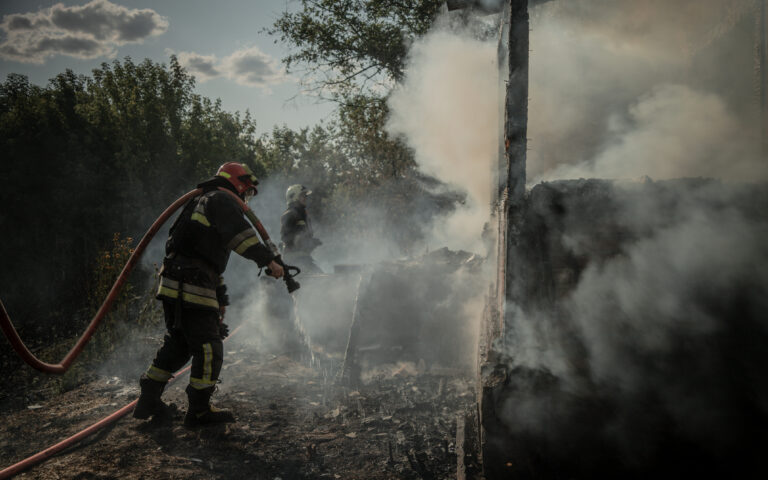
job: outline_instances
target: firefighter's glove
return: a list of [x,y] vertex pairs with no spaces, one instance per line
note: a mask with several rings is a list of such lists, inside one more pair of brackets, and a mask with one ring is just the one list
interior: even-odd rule
[[227,324],[222,322],[219,326],[219,334],[222,339],[228,338],[229,334],[229,328]]
[[227,285],[221,284],[216,288],[216,292],[217,300],[220,306],[225,306],[229,305],[229,298],[227,294]]
[[284,269],[280,263],[273,259],[267,267],[266,274],[274,278],[278,279],[282,277],[284,273]]

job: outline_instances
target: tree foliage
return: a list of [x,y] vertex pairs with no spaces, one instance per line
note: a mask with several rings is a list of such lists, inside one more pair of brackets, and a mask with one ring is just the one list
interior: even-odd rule
[[[401,138],[392,137],[385,129],[389,114],[387,98],[392,86],[403,79],[408,49],[411,43],[429,30],[444,0],[302,0],[300,9],[295,12],[285,12],[274,24],[270,33],[293,50],[284,60],[289,70],[304,69],[306,84],[319,96],[338,103],[337,118],[333,125],[334,149],[347,159],[348,165],[336,170],[337,182],[348,187],[345,194],[361,194],[364,189],[369,196],[372,191],[388,192],[394,182],[418,184],[420,177],[411,149],[406,146]],[[390,205],[395,206],[398,197],[389,195]]]
[[283,59],[290,71],[304,67],[306,84],[322,95],[327,92],[334,98],[344,97],[350,94],[371,94],[370,88],[387,87],[403,78],[405,62],[408,48],[413,39],[427,32],[444,0],[302,0],[302,8],[297,12],[285,12],[274,24],[270,32],[295,52]]
[[194,81],[173,57],[167,66],[146,60],[138,64],[129,59],[103,64],[88,77],[67,71],[52,78],[46,87],[34,86],[22,75],[11,74],[0,85],[0,149],[3,153],[0,171],[4,184],[0,192],[0,227],[6,235],[0,245],[2,297],[21,317],[40,314],[52,305],[78,304],[88,296],[83,285],[96,253],[108,243],[115,231],[138,237],[170,201],[213,172],[218,165],[229,160],[245,162],[262,171],[266,168],[256,164],[257,140],[252,118],[223,111],[219,102],[213,102],[194,93]]
[[[333,148],[346,160],[346,164],[334,163],[333,174],[335,182],[334,191],[320,199],[338,203],[352,196],[373,198],[380,194],[386,197],[393,217],[404,208],[417,192],[425,193],[423,187],[415,188],[420,179],[411,149],[399,138],[392,137],[385,128],[389,113],[386,98],[392,86],[403,78],[408,49],[413,40],[427,32],[444,1],[434,0],[341,0],[303,0],[299,11],[283,13],[269,32],[293,51],[283,60],[289,70],[303,69],[305,84],[319,97],[338,103],[337,117],[329,132],[334,141]],[[411,194],[393,195],[393,190],[410,189]],[[338,218],[346,215],[338,208],[330,208]],[[329,200],[333,193],[335,200]]]

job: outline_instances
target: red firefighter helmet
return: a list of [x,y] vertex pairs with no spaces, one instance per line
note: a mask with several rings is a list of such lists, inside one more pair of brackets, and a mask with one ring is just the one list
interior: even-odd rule
[[257,192],[256,187],[259,183],[256,177],[248,166],[244,164],[233,162],[229,162],[220,166],[215,176],[220,176],[228,180],[235,188],[238,194],[242,195],[250,189],[252,189],[254,195]]

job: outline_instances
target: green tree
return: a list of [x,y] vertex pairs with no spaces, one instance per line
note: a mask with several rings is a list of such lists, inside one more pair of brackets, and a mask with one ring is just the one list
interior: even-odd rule
[[86,77],[67,71],[54,77],[46,87],[32,86],[25,76],[11,74],[0,85],[0,149],[3,153],[0,171],[5,184],[0,191],[0,201],[5,207],[0,214],[0,227],[6,235],[0,245],[2,298],[16,319],[48,315],[58,309],[72,313],[88,296],[86,280],[99,251],[109,244],[114,233],[139,238],[151,222],[170,202],[208,176],[223,162],[232,160],[248,163],[258,171],[268,173],[265,166],[257,163],[255,124],[249,114],[223,112],[220,102],[204,98],[194,92],[194,80],[172,56],[169,66],[146,60],[137,64],[129,58],[102,65]]
[[340,106],[339,111],[340,140],[346,154],[351,158],[357,169],[364,176],[363,184],[378,184],[385,180],[406,178],[416,172],[416,166],[411,149],[406,146],[400,138],[394,138],[384,129],[390,112],[385,99],[357,95],[349,98],[347,102]]
[[284,12],[269,31],[295,52],[283,59],[289,70],[303,69],[305,83],[322,96],[330,94],[331,98],[338,100],[351,93],[371,95],[371,88],[389,87],[392,83],[402,80],[408,47],[415,38],[427,32],[444,0],[302,0],[302,9],[297,12]]
[[282,13],[269,32],[293,51],[282,60],[290,71],[303,70],[305,84],[319,96],[339,104],[335,126],[336,146],[347,158],[353,174],[339,179],[351,188],[364,189],[394,180],[409,178],[417,172],[412,152],[400,138],[393,138],[384,130],[390,112],[386,100],[392,86],[403,79],[406,58],[410,44],[429,30],[444,0],[302,0],[300,11]]

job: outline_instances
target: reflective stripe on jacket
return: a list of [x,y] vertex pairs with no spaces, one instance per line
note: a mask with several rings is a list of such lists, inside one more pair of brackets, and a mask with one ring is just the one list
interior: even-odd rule
[[180,255],[185,257],[200,259],[208,263],[219,276],[226,268],[232,250],[240,255],[254,261],[261,267],[267,266],[275,255],[260,241],[255,230],[245,218],[239,204],[228,193],[217,190],[210,190],[191,200],[172,227],[166,247],[166,256]]
[[241,207],[228,193],[217,190],[215,182],[204,188],[204,193],[190,200],[170,229],[157,297],[158,299],[176,301],[180,297],[185,305],[198,308],[218,309],[224,298],[217,298],[216,289],[222,285],[220,276],[226,268],[232,250],[242,256],[256,262],[262,268],[273,260],[274,254],[260,241],[255,230],[244,217]]
[[160,276],[160,283],[157,294],[157,298],[171,300],[176,300],[179,296],[179,285],[181,282],[182,298],[183,302],[203,307],[208,307],[212,309],[219,310],[219,304],[215,289],[206,288],[173,280],[164,276]]

